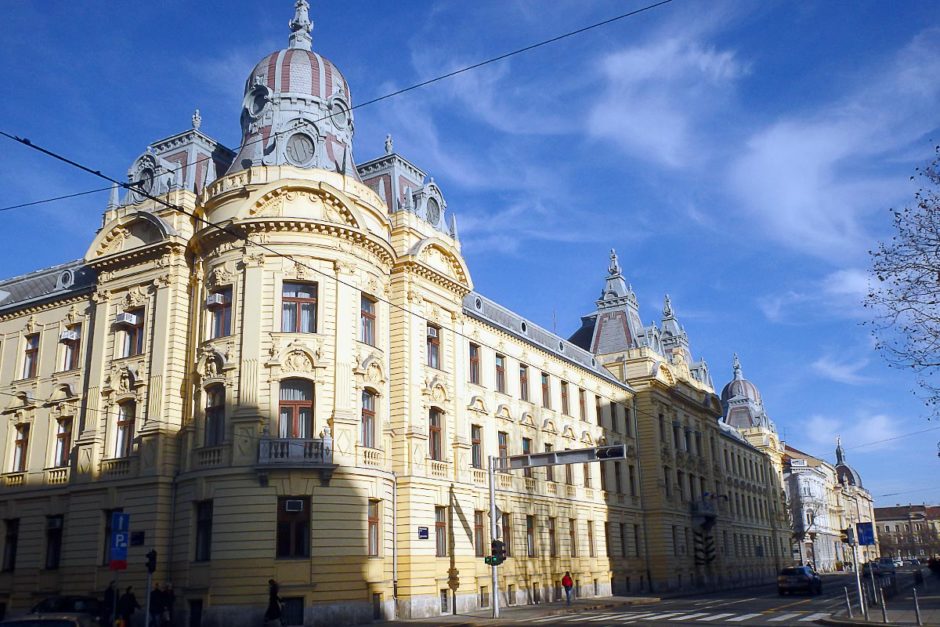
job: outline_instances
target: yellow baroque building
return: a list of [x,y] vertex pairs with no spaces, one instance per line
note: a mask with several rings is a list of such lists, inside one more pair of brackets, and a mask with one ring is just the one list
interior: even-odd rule
[[[145,598],[145,553],[157,550],[156,582],[173,582],[177,616],[187,624],[259,624],[267,601],[267,580],[279,581],[285,624],[340,624],[392,617],[422,617],[489,606],[496,591],[502,603],[537,603],[560,598],[560,577],[570,570],[581,597],[739,584],[768,578],[782,562],[775,536],[779,482],[769,459],[726,424],[703,363],[693,364],[670,314],[656,343],[637,340],[620,352],[608,336],[585,348],[582,331],[566,341],[475,292],[443,194],[426,173],[394,151],[390,137],[383,156],[355,166],[352,156],[353,118],[349,87],[336,66],[312,51],[307,2],[297,0],[289,47],[262,58],[246,81],[240,148],[231,151],[200,131],[198,111],[190,129],[154,143],[132,164],[124,197],[115,189],[83,259],[0,282],[0,517],[4,523],[0,603],[11,614],[58,593],[99,595],[113,578]],[[626,444],[626,459],[497,474],[498,528],[511,556],[500,568],[500,590],[490,589],[487,458],[616,444]],[[109,570],[110,519],[114,511],[130,515],[128,570]]]

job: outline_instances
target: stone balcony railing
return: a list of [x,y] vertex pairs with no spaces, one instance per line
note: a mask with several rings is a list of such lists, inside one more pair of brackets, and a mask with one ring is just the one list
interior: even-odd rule
[[59,485],[68,483],[69,479],[69,467],[58,467],[45,470],[45,483],[48,485]]
[[308,438],[275,438],[263,436],[259,442],[258,457],[256,468],[259,473],[259,477],[266,478],[268,472],[278,470],[305,469],[312,469],[319,470],[321,481],[324,485],[328,484],[337,465],[333,463],[333,441],[328,430],[324,430],[324,437],[318,439]]
[[26,472],[11,472],[3,475],[3,485],[6,487],[19,487],[25,485]]
[[102,459],[100,463],[100,472],[101,476],[109,478],[121,478],[131,476],[135,474],[137,458],[133,457],[122,457],[118,458]]

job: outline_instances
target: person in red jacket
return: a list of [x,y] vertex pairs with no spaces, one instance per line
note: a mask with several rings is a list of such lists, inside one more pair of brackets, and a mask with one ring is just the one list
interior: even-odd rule
[[568,570],[564,575],[561,582],[563,587],[565,591],[566,599],[566,604],[570,606],[572,597],[573,581]]

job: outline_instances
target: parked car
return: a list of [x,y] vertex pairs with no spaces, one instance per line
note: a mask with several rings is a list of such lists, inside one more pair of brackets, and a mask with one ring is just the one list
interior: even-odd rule
[[65,614],[61,615],[55,614],[31,614],[15,619],[5,620],[0,623],[0,627],[97,627],[99,623],[87,615]]
[[818,595],[822,593],[822,581],[818,574],[809,566],[786,567],[779,573],[777,582],[778,594],[782,596],[789,593],[798,592],[804,592]]
[[893,564],[895,568],[901,568],[905,565],[904,564],[903,560],[897,558],[893,560]]
[[914,558],[915,559],[909,559],[905,561],[905,564],[911,566],[916,566],[920,565],[920,561],[918,559]]
[[89,596],[67,595],[60,595],[45,598],[31,608],[29,616],[18,620],[42,618],[50,618],[66,619],[72,617],[80,619],[81,623],[106,625],[110,620],[104,616],[104,604],[96,598]]

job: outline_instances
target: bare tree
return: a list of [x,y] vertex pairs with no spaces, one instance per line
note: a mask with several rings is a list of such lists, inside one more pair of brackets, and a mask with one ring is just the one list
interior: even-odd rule
[[895,233],[889,241],[880,243],[877,249],[871,252],[873,281],[865,305],[875,314],[871,323],[878,347],[892,366],[909,369],[917,373],[922,397],[934,416],[940,415],[940,383],[936,380],[940,370],[940,145],[932,162],[923,168],[917,168],[912,180],[922,182],[912,205],[900,210],[892,210]]

